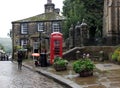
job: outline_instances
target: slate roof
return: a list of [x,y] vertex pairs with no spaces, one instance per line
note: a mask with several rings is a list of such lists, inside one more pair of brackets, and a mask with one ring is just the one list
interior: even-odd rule
[[30,22],[43,21],[48,21],[61,20],[65,20],[65,17],[63,16],[61,16],[55,12],[48,12],[50,13],[45,13],[34,16],[20,20],[14,21],[12,22]]

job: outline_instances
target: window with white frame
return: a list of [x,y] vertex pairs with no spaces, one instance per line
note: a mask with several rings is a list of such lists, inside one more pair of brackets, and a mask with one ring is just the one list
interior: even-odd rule
[[33,48],[36,49],[40,48],[39,47],[39,42],[34,42],[33,44]]
[[53,32],[59,32],[60,31],[60,27],[59,22],[53,22],[52,25]]
[[28,24],[27,23],[23,23],[22,25],[21,23],[21,34],[27,34],[28,32]]
[[21,39],[21,45],[23,48],[27,48],[27,39]]
[[38,31],[43,31],[44,27],[44,23],[43,22],[39,22],[38,25]]

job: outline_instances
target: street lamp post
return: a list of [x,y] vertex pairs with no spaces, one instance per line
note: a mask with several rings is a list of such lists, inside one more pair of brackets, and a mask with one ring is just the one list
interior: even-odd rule
[[41,52],[41,48],[42,40],[41,42],[42,38],[41,40],[42,36],[42,32],[44,31],[44,24],[45,23],[42,22],[38,23],[38,27],[39,37],[40,48],[39,49],[40,56],[39,60],[41,67],[47,66],[47,60],[46,53],[45,52]]
[[39,60],[41,67],[46,67],[47,65],[47,60],[46,51],[42,51],[41,53],[41,36],[42,38],[41,34],[46,32],[43,32],[43,30],[40,30],[42,31],[39,31],[40,44],[40,59]]
[[44,30],[39,30],[39,38],[40,48],[39,52],[41,53],[41,34],[43,31]]

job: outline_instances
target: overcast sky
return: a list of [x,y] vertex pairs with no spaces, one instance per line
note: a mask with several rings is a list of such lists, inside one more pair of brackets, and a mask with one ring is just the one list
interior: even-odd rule
[[[26,18],[37,15],[43,13],[44,13],[44,4],[48,3],[47,2],[47,0],[0,0],[0,24],[1,22],[0,27],[0,39],[1,37],[3,38],[8,37],[7,34],[7,32],[8,34],[11,28],[12,30],[12,26],[11,22],[14,21]],[[53,3],[55,4],[55,8],[60,8],[60,10],[62,10],[63,2],[65,0],[52,0],[52,4]]]

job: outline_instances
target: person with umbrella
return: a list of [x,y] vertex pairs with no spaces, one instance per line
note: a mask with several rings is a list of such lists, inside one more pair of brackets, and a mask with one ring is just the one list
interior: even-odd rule
[[23,55],[22,51],[18,51],[18,60],[17,58],[18,65],[18,69],[21,70],[22,70],[22,65]]
[[39,53],[32,53],[32,56],[36,57],[35,58],[35,64],[36,68],[38,66],[40,66],[39,60],[38,59],[40,55]]

